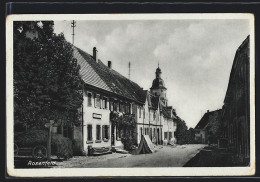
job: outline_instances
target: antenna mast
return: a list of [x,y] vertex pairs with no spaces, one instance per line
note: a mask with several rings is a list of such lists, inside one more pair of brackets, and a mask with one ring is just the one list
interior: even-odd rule
[[72,19],[71,26],[73,30],[72,37],[72,43],[74,46],[74,38],[75,32],[74,34],[74,29],[76,26],[76,22],[77,21],[73,20]]
[[129,75],[128,73],[129,77],[129,81],[130,79],[130,69],[131,65],[130,60],[128,65],[129,69]]

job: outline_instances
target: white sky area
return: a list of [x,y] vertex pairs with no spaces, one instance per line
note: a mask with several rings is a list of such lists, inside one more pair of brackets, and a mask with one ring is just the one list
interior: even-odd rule
[[[176,110],[178,116],[185,120],[188,127],[195,127],[205,112],[223,108],[222,107],[227,87],[232,64],[237,49],[249,33],[249,20],[211,20],[123,20],[117,20],[109,21],[105,20],[77,21],[75,29],[75,45],[85,51],[92,55],[93,46],[98,48],[98,56],[106,66],[108,60],[112,60],[112,68],[128,78],[128,62],[131,61],[131,80],[137,83],[146,90],[150,88],[155,77],[155,71],[159,63],[162,71],[162,75],[167,89],[168,105],[172,105]],[[72,42],[72,35],[71,21],[55,21],[54,29],[55,33],[59,33],[63,32],[68,41]]]

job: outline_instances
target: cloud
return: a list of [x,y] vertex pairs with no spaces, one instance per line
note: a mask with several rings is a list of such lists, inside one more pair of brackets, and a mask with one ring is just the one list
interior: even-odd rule
[[[184,119],[189,127],[194,127],[200,119],[202,114],[209,110],[214,110],[222,107],[231,68],[236,50],[249,33],[249,25],[247,20],[182,20],[134,21],[78,21],[75,31],[75,45],[92,54],[92,49],[95,45],[99,51],[99,58],[106,64],[107,60],[112,60],[113,68],[128,78],[128,62],[131,61],[131,79],[145,89],[149,89],[155,76],[155,70],[159,62],[162,70],[162,77],[166,84],[169,103],[176,109],[178,115]],[[67,40],[71,41],[71,30],[67,27],[65,31],[66,22],[55,22],[55,32],[63,31]]]

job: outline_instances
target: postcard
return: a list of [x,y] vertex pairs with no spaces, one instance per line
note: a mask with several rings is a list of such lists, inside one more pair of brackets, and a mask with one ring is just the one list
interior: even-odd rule
[[6,93],[7,169],[8,175],[16,177],[59,177],[112,176],[235,176],[255,175],[255,68],[254,15],[243,13],[221,13],[161,14],[24,14],[8,15],[6,19],[6,54]]

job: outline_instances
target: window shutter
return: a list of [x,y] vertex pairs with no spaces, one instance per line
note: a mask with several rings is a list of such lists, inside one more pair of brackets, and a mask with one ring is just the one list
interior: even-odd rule
[[104,141],[105,135],[105,125],[102,125],[102,137]]
[[108,126],[108,139],[110,139],[110,126],[108,124],[107,128]]

